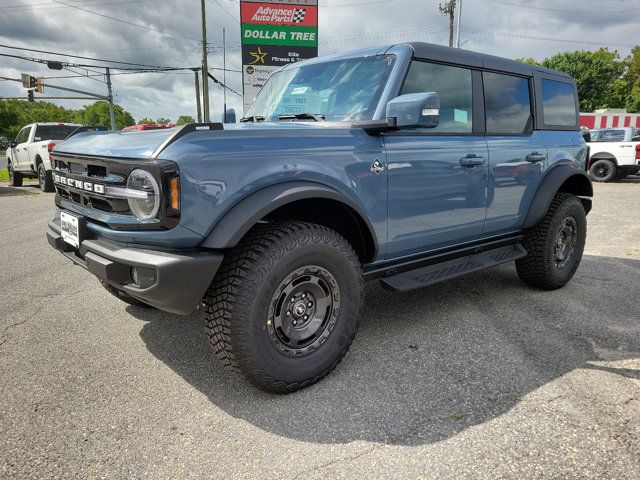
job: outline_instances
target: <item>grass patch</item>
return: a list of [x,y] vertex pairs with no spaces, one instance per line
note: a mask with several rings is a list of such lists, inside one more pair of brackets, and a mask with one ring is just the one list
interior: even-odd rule
[[[8,170],[6,169],[0,169],[0,182],[3,183],[9,182],[9,177]],[[23,183],[26,184],[31,184],[36,183],[39,181],[36,179],[23,178]]]

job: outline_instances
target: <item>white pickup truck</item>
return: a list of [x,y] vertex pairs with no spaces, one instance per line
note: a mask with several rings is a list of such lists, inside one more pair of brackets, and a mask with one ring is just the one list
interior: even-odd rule
[[596,129],[584,134],[590,149],[589,174],[593,181],[600,182],[606,182],[624,178],[629,175],[635,174],[640,171],[640,130],[635,127],[625,127],[623,128],[614,128]]
[[8,148],[6,153],[10,182],[12,186],[21,186],[24,178],[38,178],[41,189],[46,192],[54,191],[51,161],[51,151],[56,144],[62,142],[71,135],[87,129],[82,124],[62,123],[33,123],[22,128],[14,141],[8,142]]

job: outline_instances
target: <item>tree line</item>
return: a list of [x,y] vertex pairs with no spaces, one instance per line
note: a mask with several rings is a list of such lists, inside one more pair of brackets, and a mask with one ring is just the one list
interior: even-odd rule
[[[76,110],[65,108],[49,102],[29,102],[25,100],[0,100],[0,137],[4,136],[10,139],[14,139],[21,128],[30,123],[45,122],[54,122],[77,123],[87,125],[104,126],[108,127],[110,123],[109,108],[107,101],[99,101]],[[114,113],[116,128],[119,129],[136,124],[133,116],[119,105],[114,105]],[[145,117],[139,120],[137,124],[147,124],[151,123],[168,124],[172,123],[169,119],[161,118],[154,120]],[[191,116],[180,116],[176,122],[177,125],[196,122]]]

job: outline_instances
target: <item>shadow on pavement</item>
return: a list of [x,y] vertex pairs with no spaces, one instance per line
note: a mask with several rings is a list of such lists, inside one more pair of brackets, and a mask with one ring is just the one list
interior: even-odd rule
[[0,185],[0,196],[18,196],[33,195],[37,195],[39,191],[39,185],[37,184],[31,186],[27,185],[19,188],[5,185]]
[[154,310],[126,307],[132,315],[146,322],[140,333],[149,351],[226,412],[274,434],[308,442],[343,443],[360,440],[410,445],[438,442],[477,424],[492,420],[513,408],[524,396],[576,369],[594,369],[637,380],[639,371],[619,367],[616,362],[640,357],[640,328],[637,286],[640,282],[640,260],[585,256],[575,279],[563,289],[551,292],[530,289],[520,282],[512,264],[408,293],[388,293],[376,283],[367,284],[365,310],[361,328],[349,354],[332,375],[310,388],[285,396],[269,395],[248,385],[245,381],[223,369],[209,350],[201,316],[179,317]]

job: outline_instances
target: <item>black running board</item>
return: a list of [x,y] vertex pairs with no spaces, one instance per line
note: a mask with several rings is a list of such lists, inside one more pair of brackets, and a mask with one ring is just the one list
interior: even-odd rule
[[519,243],[489,250],[419,268],[381,279],[380,283],[385,289],[393,291],[405,291],[419,288],[480,270],[525,257],[527,253],[523,246]]

